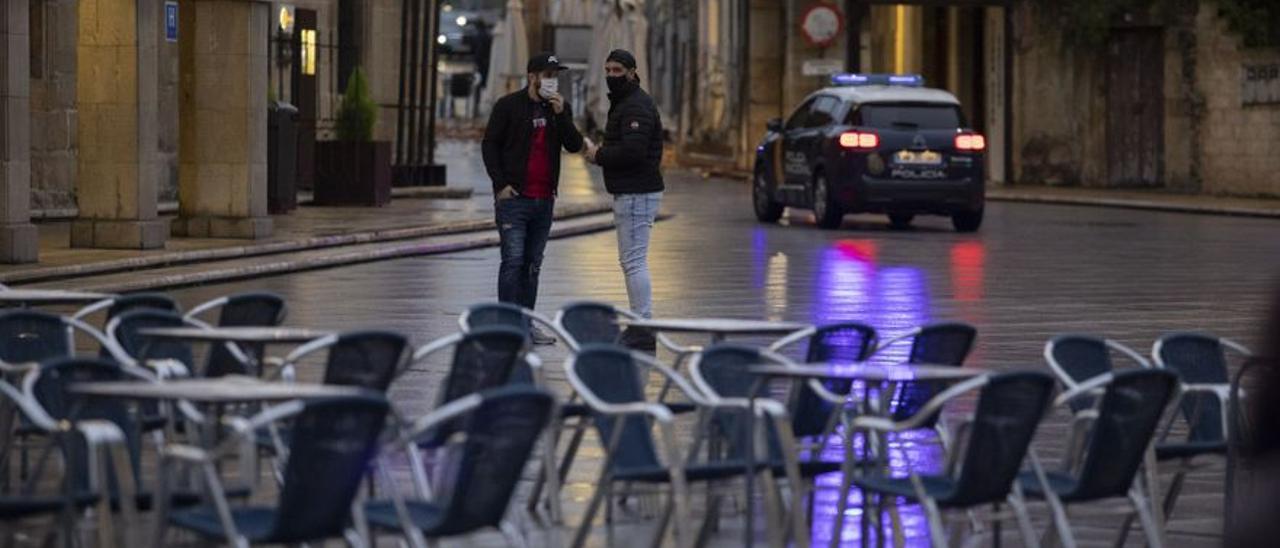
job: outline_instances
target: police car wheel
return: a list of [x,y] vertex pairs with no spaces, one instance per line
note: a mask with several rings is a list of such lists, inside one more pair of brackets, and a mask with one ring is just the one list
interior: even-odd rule
[[897,230],[902,230],[910,228],[914,218],[914,214],[900,213],[892,213],[888,215],[891,228]]
[[754,177],[753,184],[753,199],[754,211],[758,221],[766,223],[772,223],[778,221],[783,214],[784,206],[773,200],[768,187],[768,182],[762,172],[757,171]]
[[813,192],[813,209],[817,225],[824,229],[832,229],[839,228],[842,223],[843,215],[838,206],[831,197],[826,178],[824,174],[819,173],[814,177]]
[[952,219],[953,227],[957,232],[968,233],[977,231],[981,226],[983,219],[983,208],[978,210],[953,214]]

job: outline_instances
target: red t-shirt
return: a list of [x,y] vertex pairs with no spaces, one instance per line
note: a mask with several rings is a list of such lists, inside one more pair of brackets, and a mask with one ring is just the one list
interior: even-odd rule
[[552,197],[552,190],[550,152],[547,147],[546,132],[550,120],[547,109],[540,104],[535,104],[533,111],[532,122],[533,126],[530,143],[530,147],[526,169],[526,178],[522,194],[525,197],[537,199],[547,199]]

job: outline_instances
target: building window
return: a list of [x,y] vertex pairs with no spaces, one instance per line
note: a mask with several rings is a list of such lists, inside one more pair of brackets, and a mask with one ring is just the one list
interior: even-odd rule
[[302,49],[301,50],[301,72],[305,75],[315,76],[316,72],[316,47],[317,45],[315,29],[302,29],[300,33]]
[[44,51],[45,47],[44,24],[44,0],[29,0],[29,63],[30,79],[42,79],[44,72]]

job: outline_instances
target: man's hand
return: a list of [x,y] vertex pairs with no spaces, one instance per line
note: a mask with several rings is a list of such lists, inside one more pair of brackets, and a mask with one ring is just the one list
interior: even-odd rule
[[551,105],[554,113],[558,115],[564,113],[564,98],[558,93],[556,93],[546,99]]
[[592,163],[596,163],[596,155],[599,150],[600,146],[593,143],[588,143],[583,150],[583,155],[587,162]]
[[501,189],[496,196],[496,200],[504,200],[514,198],[518,196],[517,192],[510,184]]

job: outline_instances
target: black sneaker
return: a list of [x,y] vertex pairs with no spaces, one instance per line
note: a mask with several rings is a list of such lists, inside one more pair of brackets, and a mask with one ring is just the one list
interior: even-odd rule
[[651,354],[656,354],[656,349],[657,343],[656,338],[652,331],[643,328],[627,327],[619,337],[619,343],[624,346],[630,349]]
[[556,338],[546,333],[537,326],[530,326],[530,338],[533,344],[541,346],[552,345],[558,342]]

